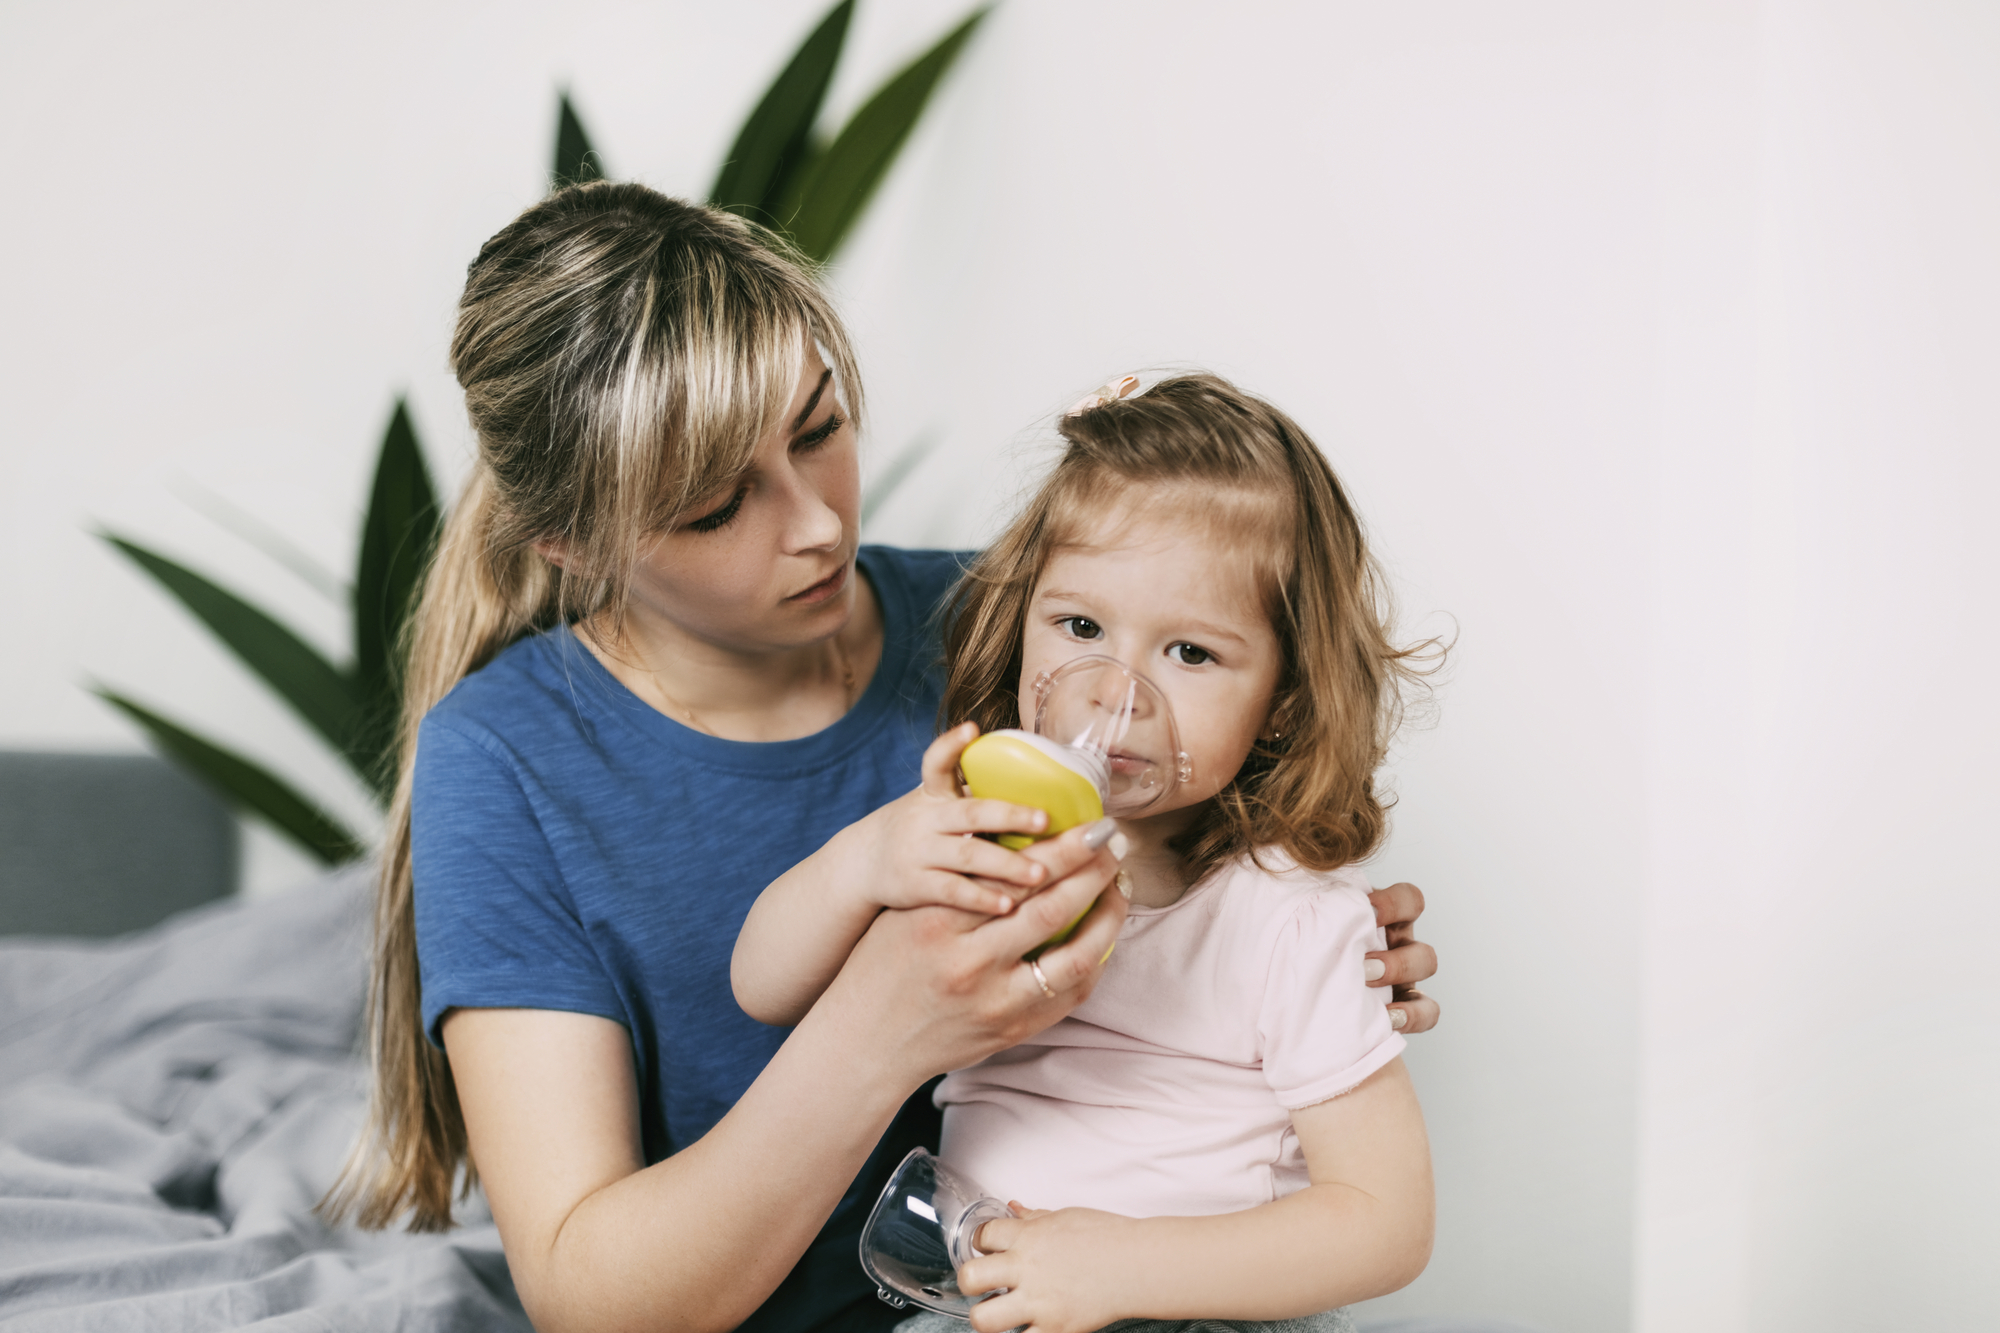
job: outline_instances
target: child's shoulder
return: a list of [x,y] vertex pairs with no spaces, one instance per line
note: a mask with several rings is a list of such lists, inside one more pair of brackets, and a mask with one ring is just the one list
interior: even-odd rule
[[1359,866],[1351,864],[1328,870],[1307,869],[1276,848],[1263,848],[1254,854],[1245,853],[1213,871],[1209,887],[1216,892],[1218,911],[1264,918],[1276,923],[1306,912],[1321,916],[1364,916],[1373,924],[1370,880]]

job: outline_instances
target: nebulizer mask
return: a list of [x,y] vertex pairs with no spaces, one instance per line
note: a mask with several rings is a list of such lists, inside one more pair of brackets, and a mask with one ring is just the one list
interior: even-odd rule
[[[1109,656],[1094,655],[1075,659],[1034,681],[1034,730],[1006,729],[979,736],[961,755],[960,768],[970,795],[1040,808],[1050,816],[1042,838],[1107,817],[1133,818],[1153,808],[1193,775],[1166,698],[1150,681]],[[903,1159],[875,1206],[862,1233],[861,1261],[883,1300],[898,1308],[911,1304],[963,1319],[976,1302],[998,1292],[962,1293],[956,1272],[980,1253],[975,1243],[983,1223],[1012,1215],[1007,1205],[920,1147]],[[997,840],[1017,850],[1039,839],[1012,833]],[[1040,948],[1062,942],[1081,920],[1081,913]]]

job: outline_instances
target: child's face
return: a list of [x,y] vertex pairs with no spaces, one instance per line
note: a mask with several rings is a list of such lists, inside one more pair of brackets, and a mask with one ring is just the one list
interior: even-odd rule
[[1033,723],[1035,678],[1078,657],[1099,653],[1119,659],[1157,684],[1172,706],[1182,745],[1192,762],[1193,777],[1146,815],[1147,820],[1191,807],[1212,797],[1233,779],[1268,723],[1282,658],[1252,563],[1215,536],[1144,519],[1128,523],[1114,512],[1081,544],[1060,549],[1051,557],[1029,601],[1019,693],[1025,726]]

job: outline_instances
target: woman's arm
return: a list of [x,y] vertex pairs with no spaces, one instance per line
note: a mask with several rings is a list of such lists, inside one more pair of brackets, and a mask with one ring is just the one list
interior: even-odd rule
[[[647,1328],[716,1333],[739,1324],[770,1294],[805,1251],[905,1099],[928,1077],[1016,1043],[1066,1014],[1093,987],[1125,913],[1122,895],[1104,891],[1116,869],[1108,855],[1066,846],[1052,850],[1058,881],[1014,913],[997,919],[941,907],[883,914],[868,927],[841,972],[734,1108],[703,1137],[660,1163],[643,1166],[629,1034],[601,1018],[533,1010],[460,1009],[445,1017],[443,1032],[470,1142],[524,1305],[539,1330]],[[1039,958],[1057,998],[1046,998],[1019,958],[1095,898],[1096,904],[1072,940]]]
[[1046,827],[1047,815],[1031,807],[962,797],[957,777],[958,757],[979,732],[969,722],[938,737],[924,753],[921,787],[843,829],[820,850],[775,881],[758,897],[738,937],[732,961],[732,984],[738,1004],[752,1017],[772,1025],[796,1024],[826,988],[876,914],[883,909],[941,905],[1001,916],[1050,879],[1041,861],[970,834],[1012,832],[1035,833]]
[[1309,1167],[1312,1185],[1275,1202],[1242,1212],[1211,1217],[1132,1219],[1086,1209],[1035,1212],[985,1225],[978,1243],[991,1253],[968,1264],[959,1277],[964,1290],[1010,1289],[971,1310],[975,1333],[996,1333],[1025,1324],[1032,1333],[1088,1333],[1120,1318],[1277,1320],[1302,1316],[1395,1291],[1417,1277],[1429,1259],[1434,1219],[1431,1167],[1421,1110],[1400,1057],[1340,1097],[1293,1112],[1292,1119]]

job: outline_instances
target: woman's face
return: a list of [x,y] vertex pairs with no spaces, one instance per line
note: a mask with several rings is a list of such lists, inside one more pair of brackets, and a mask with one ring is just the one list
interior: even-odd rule
[[727,651],[756,654],[801,647],[839,632],[854,608],[854,563],[858,545],[859,483],[855,431],[836,400],[832,378],[817,351],[812,349],[781,427],[758,442],[749,470],[725,491],[701,499],[642,549],[627,593],[631,609],[663,618],[681,631]]
[[1212,797],[1236,775],[1268,721],[1282,657],[1252,562],[1215,535],[1148,520],[1128,522],[1114,512],[1082,543],[1061,548],[1050,558],[1031,596],[1024,633],[1020,695],[1024,725],[1033,723],[1036,678],[1079,657],[1096,653],[1116,658],[1157,685],[1172,707],[1182,749],[1191,760],[1192,778],[1144,815],[1148,819],[1195,805]]

